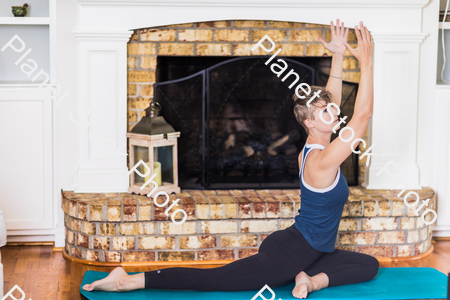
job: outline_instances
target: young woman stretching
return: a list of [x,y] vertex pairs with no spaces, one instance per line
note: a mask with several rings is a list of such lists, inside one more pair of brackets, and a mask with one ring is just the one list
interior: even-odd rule
[[[295,281],[295,287],[292,292],[296,298],[306,298],[307,294],[325,287],[357,283],[373,279],[378,273],[379,264],[377,259],[365,254],[335,249],[335,242],[344,204],[347,200],[349,193],[348,185],[340,170],[340,165],[352,152],[351,146],[354,139],[363,137],[373,112],[373,84],[372,71],[373,39],[362,21],[355,29],[358,45],[355,50],[347,44],[348,27],[346,31],[338,19],[336,29],[331,21],[332,40],[329,44],[320,39],[321,43],[333,53],[330,75],[326,88],[312,87],[309,95],[303,94],[301,98],[294,95],[294,113],[296,118],[309,134],[306,144],[299,156],[301,199],[301,209],[295,219],[295,224],[284,230],[273,232],[261,243],[258,254],[238,260],[221,267],[208,269],[184,268],[170,268],[132,275],[128,275],[123,268],[116,268],[106,278],[84,286],[83,290],[127,291],[137,289],[156,289],[218,291],[260,290],[266,284],[272,288],[288,284]],[[334,102],[338,107],[341,101],[343,56],[346,49],[359,60],[361,71],[360,85],[355,104],[353,117],[347,125],[355,131],[352,141],[345,142],[338,138],[330,143],[333,127],[339,126],[336,109],[328,113],[326,104]],[[321,96],[312,100],[308,108],[307,103],[319,89]],[[341,137],[347,140],[351,131],[347,130]],[[318,115],[322,112],[325,121],[330,124],[323,122]]]

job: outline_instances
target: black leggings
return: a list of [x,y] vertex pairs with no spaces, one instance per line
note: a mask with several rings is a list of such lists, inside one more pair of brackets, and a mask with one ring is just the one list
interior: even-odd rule
[[303,271],[310,277],[320,273],[325,273],[329,279],[329,286],[333,286],[357,283],[373,279],[378,273],[379,263],[376,258],[365,254],[336,249],[332,252],[321,252],[313,249],[298,229],[293,225],[287,229],[274,232],[267,237],[261,244],[258,253],[252,256],[237,260],[221,267],[206,269],[177,267],[145,272],[145,289],[152,289],[190,290],[209,291],[228,291],[259,290],[266,284],[272,288],[285,285],[294,282],[297,274]]

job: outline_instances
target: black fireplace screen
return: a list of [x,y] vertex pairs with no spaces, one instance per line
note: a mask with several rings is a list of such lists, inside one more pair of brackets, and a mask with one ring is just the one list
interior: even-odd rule
[[[251,188],[299,188],[299,177],[298,156],[306,141],[306,132],[296,120],[293,111],[292,95],[296,86],[300,83],[325,85],[328,76],[303,63],[287,58],[283,58],[290,66],[280,77],[276,76],[265,63],[268,57],[253,56],[234,58],[224,61],[180,79],[156,83],[154,87],[154,99],[161,104],[163,117],[180,133],[178,149],[179,184],[181,188],[212,188],[216,189]],[[358,160],[355,154],[342,165],[347,167],[342,170],[349,184],[358,185]],[[357,84],[345,82],[343,104],[353,106],[357,88]],[[300,77],[299,81],[289,89],[295,78],[293,74],[283,82],[283,78],[292,68]]]

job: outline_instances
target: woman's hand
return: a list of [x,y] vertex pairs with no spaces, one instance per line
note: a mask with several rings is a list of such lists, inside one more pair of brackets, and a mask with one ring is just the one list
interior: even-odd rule
[[345,29],[344,24],[345,23],[340,24],[339,19],[337,19],[336,24],[336,29],[334,26],[333,21],[330,22],[330,26],[332,38],[330,42],[326,43],[322,38],[319,38],[319,41],[323,44],[325,48],[332,52],[334,54],[339,54],[344,55],[346,48],[347,47],[343,44],[347,42],[347,40],[349,29]]
[[361,29],[358,29],[358,26],[355,26],[355,32],[357,39],[358,43],[357,48],[353,49],[349,44],[345,42],[344,44],[352,55],[356,57],[359,61],[361,65],[372,64],[373,56],[373,39],[366,26],[364,26],[361,20],[360,25]]

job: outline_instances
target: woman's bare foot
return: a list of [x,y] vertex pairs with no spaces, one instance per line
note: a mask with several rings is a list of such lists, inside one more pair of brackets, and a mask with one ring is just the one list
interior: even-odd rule
[[305,299],[308,293],[324,288],[328,286],[328,276],[324,273],[320,273],[312,277],[310,277],[303,271],[296,276],[295,281],[296,284],[292,292],[293,296],[300,299]]
[[311,277],[309,277],[306,273],[302,271],[296,276],[295,281],[296,284],[292,292],[293,296],[297,298],[302,299],[306,298],[308,293],[312,292],[313,288],[312,282],[311,281]]
[[122,267],[117,267],[105,278],[83,286],[83,290],[90,291],[96,290],[109,291],[127,291],[131,290],[127,285],[130,276],[126,272]]

